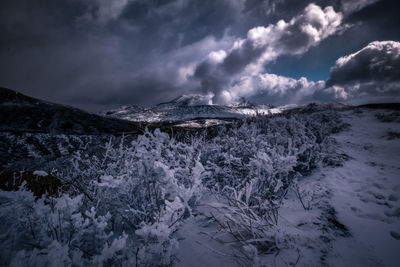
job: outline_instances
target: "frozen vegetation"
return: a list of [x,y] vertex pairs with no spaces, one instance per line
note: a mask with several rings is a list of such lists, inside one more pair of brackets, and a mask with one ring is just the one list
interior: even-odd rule
[[[396,114],[384,111],[351,110],[338,112],[330,109],[319,111],[295,112],[270,116],[259,116],[225,125],[183,134],[166,133],[156,130],[135,136],[110,137],[50,135],[44,134],[0,135],[2,142],[8,144],[9,154],[21,154],[2,166],[17,169],[2,186],[9,189],[0,191],[0,263],[9,266],[251,266],[394,266],[399,259],[394,250],[400,247],[399,206],[400,191],[398,155],[400,129]],[[33,179],[39,183],[46,183],[52,179],[53,183],[43,195],[31,185]],[[27,158],[36,159],[38,163],[29,175],[23,171]],[[380,248],[376,244],[382,245],[389,244],[393,250]],[[369,235],[367,229],[375,229],[378,233]],[[389,122],[381,122],[391,116],[395,118]]]

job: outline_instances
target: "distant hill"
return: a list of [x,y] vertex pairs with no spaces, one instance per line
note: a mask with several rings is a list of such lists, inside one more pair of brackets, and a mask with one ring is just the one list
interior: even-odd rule
[[193,128],[198,128],[207,127],[215,125],[229,123],[233,120],[248,118],[257,115],[269,115],[283,113],[294,113],[298,112],[302,113],[319,111],[327,109],[342,109],[349,108],[351,105],[340,103],[312,103],[305,105],[292,104],[275,107],[271,105],[257,105],[244,98],[239,99],[230,105],[215,105],[210,103],[210,98],[207,96],[193,94],[189,95],[183,95],[168,102],[162,103],[150,108],[140,108],[136,106],[125,106],[109,111],[102,112],[101,114],[112,117],[137,122],[143,122],[155,124],[167,124],[174,125],[178,127]]
[[183,95],[172,100],[172,101],[161,103],[151,108],[143,109],[136,106],[124,106],[120,108],[109,111],[102,112],[101,114],[113,117],[132,121],[157,123],[162,122],[179,122],[191,120],[218,119],[239,119],[260,114],[270,114],[269,110],[273,107],[265,105],[257,105],[243,99],[231,106],[215,105],[211,104],[207,96],[192,94],[190,95]]
[[13,90],[5,88],[0,88],[0,132],[26,132],[43,133],[66,134],[118,134],[126,132],[133,133],[141,132],[138,124],[131,122],[90,113],[76,108],[52,103],[33,98],[22,94]]

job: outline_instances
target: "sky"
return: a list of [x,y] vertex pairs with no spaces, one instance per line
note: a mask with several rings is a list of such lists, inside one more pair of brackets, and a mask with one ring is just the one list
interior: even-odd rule
[[121,105],[135,105],[149,106],[170,100],[184,94],[202,94],[215,104],[230,104],[243,97],[260,104],[280,105],[294,103],[306,103],[314,101],[359,103],[400,101],[400,21],[398,0],[192,0],[1,0],[0,5],[0,85],[37,98],[94,111],[104,110]]

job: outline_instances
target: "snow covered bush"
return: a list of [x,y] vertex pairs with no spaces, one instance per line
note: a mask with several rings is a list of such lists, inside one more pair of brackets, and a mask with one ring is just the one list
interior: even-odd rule
[[121,231],[126,227],[138,229],[141,223],[154,223],[161,217],[167,201],[172,203],[178,198],[183,203],[185,210],[190,210],[189,203],[201,181],[201,174],[202,166],[198,159],[199,149],[195,146],[177,142],[157,129],[154,133],[148,132],[129,144],[124,144],[124,139],[116,148],[111,140],[106,144],[102,157],[83,155],[77,153],[72,161],[72,168],[60,175],[65,184],[71,185],[71,190],[78,194],[83,193],[89,203],[94,203],[103,213],[109,211],[113,213],[113,226]]
[[[222,216],[211,216],[221,226],[221,230],[225,231],[242,244],[243,248],[251,247],[259,253],[268,253],[274,249],[274,231],[270,230],[278,225],[278,217],[279,207],[283,198],[294,181],[302,176],[310,173],[320,162],[325,161],[330,157],[328,152],[332,152],[332,143],[329,135],[337,132],[345,127],[335,112],[327,111],[314,113],[286,116],[277,116],[271,117],[259,116],[242,124],[227,130],[212,140],[202,154],[202,162],[207,172],[203,182],[217,194],[224,196],[225,201],[212,207]],[[305,206],[306,210],[311,207]]]
[[[50,170],[53,168],[59,169],[67,167],[71,155],[77,151],[84,150],[90,154],[96,153],[97,148],[105,143],[110,137],[106,135],[98,135],[94,136],[88,135],[69,135],[59,134],[37,133],[28,133],[14,134],[13,133],[0,133],[0,154],[3,154],[0,158],[0,165],[7,170],[23,170],[28,167],[30,171],[40,169],[45,166]],[[6,152],[6,156],[4,156],[4,152]]]
[[[172,139],[166,134],[157,130],[152,133],[148,132],[129,143],[124,143],[124,139],[118,144],[112,139],[99,149],[100,153],[87,154],[85,150],[77,151],[73,157],[69,168],[53,171],[53,175],[59,177],[67,191],[58,198],[44,196],[36,201],[32,194],[26,191],[8,192],[1,191],[4,201],[9,204],[0,206],[1,218],[7,221],[7,228],[15,230],[4,240],[14,240],[2,257],[4,261],[22,265],[29,261],[38,266],[52,261],[53,256],[60,260],[55,262],[56,266],[73,264],[82,265],[94,265],[122,263],[144,265],[152,264],[169,265],[173,259],[171,252],[178,242],[171,236],[181,221],[191,215],[191,210],[200,187],[203,167],[199,160],[199,142],[190,144],[180,143]],[[7,213],[16,215],[15,220],[7,220]],[[15,236],[22,236],[18,241]]]
[[203,147],[201,158],[202,163],[205,167],[207,174],[203,181],[208,187],[218,192],[232,192],[231,187],[239,191],[249,184],[253,184],[252,195],[254,199],[260,197],[264,199],[278,199],[282,197],[294,176],[307,174],[317,166],[329,144],[328,139],[329,135],[339,130],[341,124],[336,113],[321,113],[314,114],[270,117],[260,116],[241,125],[226,130]]
[[[4,234],[2,242],[1,258],[3,263],[10,262],[10,266],[61,266],[89,264],[94,260],[100,265],[120,250],[115,250],[111,252],[107,245],[108,242],[120,242],[127,237],[124,233],[118,238],[113,234],[109,226],[110,214],[98,215],[94,206],[90,210],[82,211],[83,201],[83,195],[72,197],[65,193],[61,198],[43,197],[35,201],[34,195],[28,191],[21,190],[14,192],[0,191],[1,204],[0,215],[2,219],[1,229]],[[12,249],[19,248],[15,255]]]

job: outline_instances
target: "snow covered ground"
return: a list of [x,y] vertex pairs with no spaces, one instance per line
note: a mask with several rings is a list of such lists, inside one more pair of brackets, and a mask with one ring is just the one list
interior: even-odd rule
[[339,240],[333,244],[333,250],[328,261],[333,266],[400,266],[400,151],[400,140],[396,138],[391,139],[389,132],[400,133],[400,124],[396,122],[381,122],[373,115],[378,112],[364,112],[360,114],[349,112],[346,120],[352,125],[351,131],[338,134],[335,138],[339,142],[341,150],[352,158],[341,168],[323,170],[322,172],[325,176],[326,186],[332,190],[331,204],[336,209],[338,218],[350,231],[352,237]]
[[[398,136],[400,129],[400,122],[381,122],[375,115],[383,112],[365,109],[342,111],[343,120],[351,125],[349,129],[333,136],[336,141],[336,153],[349,156],[342,166],[319,167],[309,176],[301,177],[294,189],[290,190],[279,211],[279,217],[277,226],[271,229],[271,235],[277,240],[278,250],[270,254],[254,256],[253,266],[328,266],[400,266],[400,140]],[[179,259],[177,266],[235,266],[246,265],[240,260],[240,252],[233,247],[234,240],[219,232],[219,226],[214,222],[207,220],[213,209],[209,207],[216,200],[206,195],[201,201],[197,215],[187,221],[177,234],[180,239],[180,245],[176,252]],[[300,198],[305,206],[301,205]]]

